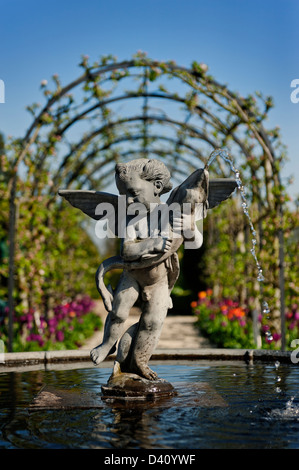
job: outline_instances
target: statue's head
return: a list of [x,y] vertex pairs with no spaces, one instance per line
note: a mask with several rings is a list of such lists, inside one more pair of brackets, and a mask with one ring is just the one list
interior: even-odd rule
[[159,202],[160,195],[166,193],[172,189],[172,185],[170,181],[170,173],[164,163],[154,159],[138,159],[125,163],[118,163],[115,168],[116,174],[116,184],[120,193],[126,195],[128,203],[137,202],[144,204],[148,208],[149,204]]

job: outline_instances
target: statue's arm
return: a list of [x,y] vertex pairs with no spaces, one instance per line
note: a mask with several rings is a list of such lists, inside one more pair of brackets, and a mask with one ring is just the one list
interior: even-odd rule
[[134,261],[146,255],[161,253],[165,252],[169,250],[171,246],[171,240],[167,238],[161,237],[155,237],[153,238],[149,238],[138,240],[124,240],[122,244],[121,251],[121,255],[125,261]]

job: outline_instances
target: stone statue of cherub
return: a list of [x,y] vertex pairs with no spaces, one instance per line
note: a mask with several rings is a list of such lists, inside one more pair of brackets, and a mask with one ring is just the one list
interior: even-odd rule
[[[121,238],[120,255],[109,258],[100,265],[96,274],[97,287],[108,313],[105,323],[102,343],[91,351],[91,360],[98,365],[109,355],[115,352],[118,343],[114,374],[125,373],[132,373],[150,381],[157,380],[157,374],[147,365],[158,342],[163,325],[168,310],[172,305],[170,294],[179,274],[178,248],[184,242],[186,248],[199,248],[202,243],[202,233],[197,227],[199,221],[206,217],[207,211],[229,197],[236,187],[235,180],[227,178],[210,180],[207,168],[197,169],[181,184],[173,190],[165,204],[161,203],[160,196],[172,190],[171,176],[165,164],[160,160],[140,158],[129,162],[116,164],[115,171],[116,183],[120,196],[97,191],[71,190],[60,190],[59,194],[69,201],[71,205],[82,210],[86,214],[96,220],[107,220],[111,224],[113,235]],[[124,332],[124,323],[137,300],[141,301],[141,313],[139,321]],[[105,273],[114,268],[123,268],[116,290],[104,284]],[[113,210],[101,210],[109,204]]]

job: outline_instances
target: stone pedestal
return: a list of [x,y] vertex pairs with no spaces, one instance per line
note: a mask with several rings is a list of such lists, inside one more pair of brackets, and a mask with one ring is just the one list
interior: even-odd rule
[[111,377],[106,386],[101,387],[103,399],[129,400],[154,400],[171,396],[176,395],[176,391],[172,385],[164,379],[148,380],[132,373],[121,373]]

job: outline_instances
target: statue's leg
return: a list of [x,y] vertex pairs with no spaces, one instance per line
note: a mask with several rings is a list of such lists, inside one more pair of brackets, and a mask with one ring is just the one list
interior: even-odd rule
[[139,327],[134,339],[134,342],[132,346],[130,371],[135,373],[148,379],[153,380],[157,378],[157,374],[148,367],[148,362],[159,340],[164,321],[167,314],[169,303],[169,291],[167,279],[150,286],[149,300],[145,302],[139,324]]
[[112,310],[108,314],[105,323],[103,340],[101,344],[93,349],[90,354],[92,361],[96,364],[98,364],[104,360],[114,349],[116,343],[123,331],[123,324],[128,317],[131,309],[138,298],[139,294],[139,287],[137,281],[127,272],[123,272],[121,276],[115,292],[112,306]]
[[120,367],[125,369],[128,365],[130,361],[129,360],[129,356],[132,343],[133,339],[135,336],[137,332],[139,326],[139,322],[136,322],[136,323],[130,326],[125,332],[119,340],[117,353],[116,360],[120,365]]

